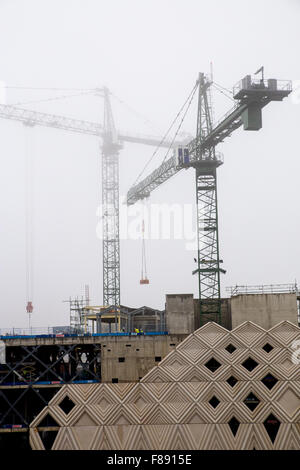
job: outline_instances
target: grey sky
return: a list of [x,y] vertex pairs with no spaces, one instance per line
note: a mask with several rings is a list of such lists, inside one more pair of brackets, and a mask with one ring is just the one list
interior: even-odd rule
[[[108,86],[114,94],[153,123],[151,128],[116,100],[112,101],[117,128],[132,133],[164,134],[195,82],[199,71],[208,72],[212,60],[215,82],[229,89],[245,75],[255,72],[263,63],[266,77],[300,80],[299,45],[300,2],[281,0],[224,1],[178,0],[0,0],[0,79],[10,86],[85,88]],[[0,234],[1,310],[0,327],[26,326],[25,300],[25,225],[24,208],[26,157],[30,152],[34,160],[34,302],[33,327],[68,323],[68,306],[61,301],[83,292],[84,284],[89,283],[93,303],[102,303],[102,276],[101,243],[96,236],[96,212],[101,196],[99,141],[95,137],[77,135],[58,130],[38,128],[28,129],[17,123],[0,120],[1,149],[0,198],[1,230]],[[299,126],[300,94],[280,103],[272,103],[263,110],[263,128],[258,132],[237,131],[220,146],[226,162],[218,171],[220,231],[220,251],[227,273],[222,280],[222,287],[234,284],[285,283],[300,278],[299,261]],[[146,305],[163,308],[165,293],[197,293],[197,281],[190,273],[194,269],[193,252],[186,251],[184,240],[147,242],[149,286],[140,286],[141,241],[121,241],[121,303],[132,306]],[[63,114],[90,120],[102,121],[103,105],[99,97],[79,97],[25,105],[30,109]],[[150,200],[154,203],[195,203],[194,171],[183,171],[155,192]],[[153,152],[149,147],[126,144],[120,155],[121,194],[125,194]],[[34,91],[9,89],[7,99],[10,103],[48,98],[65,92]],[[218,118],[231,107],[230,101],[214,92],[215,113]],[[194,134],[196,123],[195,115],[190,115],[183,127],[185,131]],[[157,167],[162,155],[155,158],[149,169]]]

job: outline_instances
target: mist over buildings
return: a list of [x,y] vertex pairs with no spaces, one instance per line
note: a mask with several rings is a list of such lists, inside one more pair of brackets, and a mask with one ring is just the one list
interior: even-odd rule
[[[193,87],[199,72],[209,73],[212,62],[215,82],[228,89],[248,73],[254,73],[263,63],[266,76],[293,80],[295,92],[280,104],[272,103],[263,110],[263,128],[255,133],[237,130],[219,146],[226,161],[218,171],[218,187],[220,251],[227,273],[222,279],[222,292],[228,286],[238,284],[264,284],[294,282],[299,276],[299,255],[298,176],[300,168],[298,135],[300,100],[300,67],[297,48],[299,43],[299,4],[293,1],[267,0],[263,2],[213,1],[145,0],[75,1],[1,0],[0,5],[0,62],[1,100],[30,109],[103,123],[103,99],[95,94],[79,91],[107,86],[112,92],[112,105],[116,127],[122,133],[163,136]],[[0,119],[1,144],[0,205],[1,327],[27,326],[26,305],[26,180],[28,158],[32,160],[33,242],[33,326],[67,324],[69,320],[68,304],[62,302],[70,296],[82,295],[85,283],[89,285],[92,303],[102,305],[102,244],[97,234],[101,196],[101,138],[41,127],[28,128],[17,122]],[[197,277],[192,275],[195,252],[187,247],[185,237],[148,239],[146,243],[149,286],[140,286],[142,239],[121,239],[121,296],[123,305],[163,308],[166,293],[198,293]],[[191,207],[195,218],[195,176],[192,170],[181,172],[152,194],[150,203]],[[154,148],[126,142],[120,153],[120,194],[123,198],[152,155]],[[219,119],[233,104],[224,94],[213,91],[215,120]],[[195,102],[183,123],[183,131],[194,137],[196,130],[196,106]],[[160,150],[144,172],[144,177],[160,164],[166,154]]]

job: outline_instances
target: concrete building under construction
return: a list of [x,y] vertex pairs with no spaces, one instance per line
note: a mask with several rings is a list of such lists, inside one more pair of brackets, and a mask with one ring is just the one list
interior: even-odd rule
[[[92,309],[80,310],[84,317],[83,329],[76,333],[57,329],[54,335],[6,335],[1,337],[6,347],[6,363],[0,366],[0,444],[3,448],[16,447],[39,449],[62,448],[84,449],[119,448],[138,449],[147,444],[150,448],[183,449],[187,438],[170,438],[161,447],[149,437],[142,445],[140,434],[126,443],[95,436],[121,425],[130,435],[134,425],[153,433],[162,426],[167,426],[172,436],[172,426],[179,426],[181,435],[188,424],[202,432],[210,430],[216,448],[248,448],[252,445],[257,448],[300,448],[299,438],[296,431],[299,427],[300,398],[299,389],[299,367],[292,362],[292,345],[300,339],[298,299],[298,287],[290,285],[274,286],[236,287],[230,290],[231,297],[222,299],[222,325],[218,326],[199,316],[197,301],[192,294],[166,295],[165,311],[158,311],[150,308],[134,309],[103,313],[102,323],[111,331],[91,333],[91,329],[99,330],[99,319]],[[143,414],[153,401],[159,405],[187,411],[194,409],[187,398],[181,397],[178,388],[205,388],[206,393],[197,405],[197,410],[172,421],[158,413]],[[290,437],[267,438],[264,420],[268,420],[290,433]],[[238,391],[245,403],[233,416],[222,415],[221,408],[229,405]],[[238,429],[238,420],[245,434],[236,441],[234,433],[225,443],[220,438],[220,430],[232,423],[233,429]],[[105,412],[118,403],[120,393],[128,396],[130,412],[122,406],[111,421],[110,413]],[[160,392],[151,398],[149,394],[153,387],[171,388],[163,402],[159,400]],[[216,386],[219,382],[241,381],[232,394],[231,386],[226,385],[229,395]],[[279,411],[270,408],[274,390],[280,398]],[[257,390],[252,389],[252,370],[260,371]],[[253,425],[252,407],[256,402],[261,413],[257,414],[257,426]],[[281,409],[291,398],[293,405],[293,414]],[[180,382],[182,370],[191,367],[190,376]],[[214,444],[209,440],[198,445],[202,448],[211,448]],[[220,367],[220,379],[213,379],[215,371]],[[272,395],[268,386],[268,379],[275,386]],[[134,399],[129,397],[133,386],[135,391]],[[264,429],[264,438],[255,429]],[[254,427],[248,437],[246,431],[250,426]],[[97,413],[93,407],[97,402],[100,406]],[[193,337],[199,342],[196,349]],[[207,363],[211,363],[211,370],[207,370]]]
[[[96,89],[104,101],[104,123],[100,124],[21,109],[13,106],[0,105],[0,117],[15,120],[30,126],[43,126],[96,136],[102,138],[103,270],[103,306],[91,306],[88,299],[70,299],[70,325],[55,328],[47,332],[8,332],[1,334],[6,356],[0,365],[0,448],[71,449],[300,449],[299,340],[299,293],[296,285],[233,287],[228,298],[221,298],[221,276],[225,273],[219,251],[217,184],[217,170],[224,158],[215,148],[241,126],[247,131],[258,131],[262,126],[262,109],[271,102],[281,101],[292,93],[291,81],[265,78],[262,66],[253,76],[246,75],[232,90],[233,107],[214,125],[210,89],[213,84],[212,78],[200,73],[186,103],[177,116],[181,121],[172,141],[119,134],[115,127],[108,88]],[[159,167],[128,190],[126,202],[131,205],[148,197],[154,190],[180,171],[189,168],[195,170],[195,190],[197,205],[197,253],[195,274],[198,278],[199,298],[195,299],[192,294],[170,294],[166,296],[165,309],[159,310],[146,306],[135,308],[122,305],[120,296],[119,181],[119,153],[125,141],[167,148],[167,154]],[[198,96],[196,137],[189,141],[175,142],[178,132],[197,90]],[[145,244],[143,238],[143,251],[141,284],[149,284],[145,262]],[[32,298],[28,298],[27,311],[30,316],[33,308]]]

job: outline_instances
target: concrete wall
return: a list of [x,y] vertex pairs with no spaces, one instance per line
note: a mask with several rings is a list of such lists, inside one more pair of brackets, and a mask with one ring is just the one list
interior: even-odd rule
[[118,379],[118,382],[132,382],[140,380],[144,375],[156,365],[186,337],[186,335],[165,335],[163,336],[133,336],[126,338],[121,337],[109,338],[109,341],[103,342],[101,346],[101,354],[102,366],[101,370],[102,376],[102,382],[111,382],[115,379]]
[[171,334],[189,334],[193,332],[196,328],[194,303],[193,294],[166,294],[166,323],[167,331]]
[[232,329],[246,321],[251,321],[261,326],[266,329],[269,329],[282,321],[287,320],[298,326],[297,313],[297,301],[296,294],[292,293],[282,293],[278,294],[257,294],[232,296],[231,301]]
[[[222,298],[221,301],[221,326],[229,330],[233,329],[232,328],[231,317],[231,298]],[[206,315],[202,315],[201,320],[200,318],[199,299],[194,299],[195,319],[195,330],[196,330],[208,322],[215,321],[216,316]]]
[[223,298],[221,302],[221,325],[225,328],[229,330],[233,329],[232,328],[231,307],[231,302],[229,298]]
[[101,355],[101,381],[111,383],[114,378],[119,382],[126,382],[137,381],[141,378],[159,362],[181,342],[185,339],[187,335],[178,335],[145,335],[89,337],[32,338],[8,339],[5,342],[7,347],[30,346],[48,346],[78,344],[76,345],[95,344],[100,345]]

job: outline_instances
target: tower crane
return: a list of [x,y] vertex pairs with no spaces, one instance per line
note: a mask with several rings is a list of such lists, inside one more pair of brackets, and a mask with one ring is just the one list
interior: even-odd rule
[[119,153],[125,142],[170,148],[177,146],[178,142],[168,142],[157,137],[121,134],[117,132],[114,122],[110,100],[110,92],[107,88],[97,89],[96,93],[104,98],[104,122],[103,126],[99,123],[75,119],[63,116],[34,111],[10,105],[0,104],[0,118],[8,119],[21,122],[26,125],[50,127],[67,131],[95,136],[102,138],[102,191],[103,215],[103,306],[120,307],[120,252],[119,229]]
[[198,274],[200,323],[207,321],[221,322],[221,307],[220,274],[227,272],[219,266],[223,263],[219,256],[218,212],[217,201],[217,169],[223,162],[223,157],[216,149],[217,145],[241,126],[246,130],[258,131],[262,126],[262,108],[272,101],[281,101],[291,93],[292,89],[291,81],[279,81],[275,79],[264,80],[263,67],[255,73],[262,72],[262,78],[258,79],[249,75],[243,78],[233,89],[234,107],[222,117],[220,121],[213,125],[209,94],[212,81],[201,72],[197,80],[198,90],[197,131],[195,138],[191,140],[187,146],[177,148],[172,156],[144,179],[130,189],[127,194],[127,204],[130,205],[141,199],[148,197],[156,188],[183,169],[195,168],[196,178],[197,222],[198,254],[196,261],[199,267],[192,274]]

